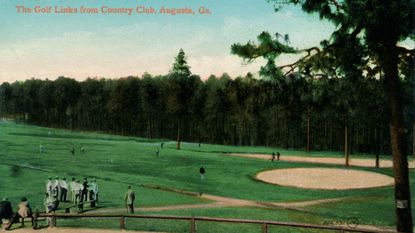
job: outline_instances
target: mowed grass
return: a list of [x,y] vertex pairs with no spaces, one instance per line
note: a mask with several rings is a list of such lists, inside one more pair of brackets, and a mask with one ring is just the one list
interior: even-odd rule
[[[132,185],[136,193],[138,207],[149,207],[186,204],[207,203],[206,199],[165,190],[173,189],[186,191],[199,192],[228,197],[259,201],[292,202],[330,198],[341,198],[346,197],[345,201],[315,206],[307,207],[305,212],[293,210],[250,208],[229,208],[182,210],[155,212],[150,214],[165,214],[264,219],[282,221],[302,222],[322,224],[326,219],[343,220],[349,217],[358,217],[361,224],[371,224],[389,226],[394,226],[393,187],[337,191],[311,190],[270,185],[256,180],[254,175],[262,170],[297,167],[343,167],[335,165],[323,165],[282,162],[273,163],[265,160],[224,156],[223,153],[270,153],[278,151],[282,154],[299,155],[307,156],[303,151],[288,151],[276,148],[258,147],[242,147],[202,144],[200,148],[197,143],[182,143],[182,150],[176,150],[174,141],[159,140],[94,133],[63,130],[0,122],[0,197],[8,196],[15,207],[22,196],[28,197],[32,205],[43,211],[43,198],[47,178],[56,176],[81,179],[85,177],[97,179],[100,189],[100,208],[124,208],[123,197],[128,185]],[[392,169],[356,168],[349,168],[377,172],[392,176]],[[313,152],[312,156],[340,156],[340,153],[324,152]],[[206,170],[206,178],[201,182],[198,171],[202,165]],[[411,180],[412,198],[415,194],[413,169],[410,173]],[[46,153],[39,153],[40,144],[45,147]],[[76,150],[74,157],[69,151],[73,146]],[[159,148],[161,141],[165,144],[164,149]],[[80,152],[81,145],[85,148],[85,152]],[[148,188],[159,185],[160,189]],[[161,153],[156,156],[157,149]]]

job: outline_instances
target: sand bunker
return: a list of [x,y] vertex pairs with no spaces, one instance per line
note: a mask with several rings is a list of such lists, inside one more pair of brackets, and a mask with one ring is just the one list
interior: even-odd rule
[[338,190],[355,189],[379,187],[393,185],[394,181],[392,177],[377,173],[365,171],[341,169],[323,168],[292,168],[288,169],[278,169],[261,172],[257,174],[256,178],[267,183],[275,184],[279,185],[311,189]]

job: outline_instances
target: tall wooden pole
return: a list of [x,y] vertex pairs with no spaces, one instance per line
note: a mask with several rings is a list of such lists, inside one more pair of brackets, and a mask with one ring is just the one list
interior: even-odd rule
[[412,151],[414,158],[415,156],[415,119],[413,123],[412,136],[412,145],[413,143],[412,147]]
[[177,134],[177,142],[176,149],[179,150],[180,150],[180,117],[178,121]]
[[413,233],[413,224],[411,206],[411,202],[409,176],[409,171],[408,167],[405,125],[403,114],[401,90],[398,72],[398,53],[395,46],[396,43],[392,43],[383,51],[382,62],[386,83],[386,90],[388,94],[389,101],[390,121],[390,136],[392,151],[395,186],[395,210],[397,222],[397,232]]
[[307,150],[306,150],[308,154],[310,151],[311,135],[310,128],[310,111],[308,111],[307,122]]
[[349,153],[348,146],[349,148],[348,141],[348,128],[346,124],[345,129],[344,133],[345,131],[344,145],[345,161],[345,165],[348,166],[349,166]]

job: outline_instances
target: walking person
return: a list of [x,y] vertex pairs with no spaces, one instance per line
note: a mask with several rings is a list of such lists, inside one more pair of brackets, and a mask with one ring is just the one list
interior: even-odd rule
[[277,152],[277,159],[279,162],[280,158],[280,154],[281,153]]
[[273,151],[271,161],[274,162],[275,160],[276,155]]
[[134,205],[135,195],[134,191],[133,191],[131,186],[128,186],[128,189],[125,195],[125,202],[127,210],[127,213],[134,214]]

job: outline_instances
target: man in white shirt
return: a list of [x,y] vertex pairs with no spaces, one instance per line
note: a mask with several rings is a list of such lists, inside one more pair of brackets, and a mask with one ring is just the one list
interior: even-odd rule
[[134,214],[134,205],[135,195],[134,191],[133,191],[131,186],[128,186],[128,189],[125,195],[125,202],[127,210],[127,213],[132,214]]
[[66,181],[66,180],[65,176],[59,183],[60,191],[60,201],[65,202],[66,202],[67,195],[68,185]]
[[47,192],[49,196],[52,196],[52,178],[49,178],[46,183],[46,194]]
[[76,204],[76,201],[77,187],[76,188],[77,184],[74,177],[73,179],[72,177],[72,181],[69,184],[69,186],[71,194],[71,202],[74,204]]
[[75,188],[75,204],[78,203],[79,203],[80,199],[82,194],[83,186],[80,182],[80,181],[79,179],[76,183]]
[[96,179],[93,179],[93,180],[90,186],[91,186],[92,195],[92,199],[96,201],[97,203],[98,199],[98,194],[99,190],[98,186],[96,182]]

